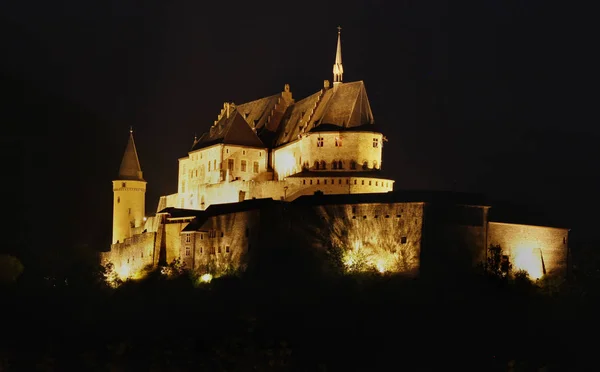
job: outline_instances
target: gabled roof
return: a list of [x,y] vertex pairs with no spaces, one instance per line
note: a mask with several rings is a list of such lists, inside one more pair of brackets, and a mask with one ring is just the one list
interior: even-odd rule
[[280,146],[296,139],[300,133],[308,132],[321,125],[328,124],[338,126],[342,131],[373,124],[374,120],[363,80],[349,83],[340,83],[335,87],[320,91],[290,106],[282,123],[275,146]]
[[130,135],[128,141],[121,163],[118,176],[118,180],[131,180],[144,181],[133,137],[133,133],[130,129]]
[[219,143],[264,148],[265,146],[257,135],[238,111],[234,109],[229,115],[223,115],[217,123],[211,127],[209,131],[203,134],[194,144],[190,152]]

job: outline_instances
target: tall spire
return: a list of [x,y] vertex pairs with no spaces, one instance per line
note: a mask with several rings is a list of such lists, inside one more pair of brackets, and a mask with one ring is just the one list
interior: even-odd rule
[[342,27],[338,26],[338,35],[336,55],[335,62],[333,66],[333,77],[334,87],[342,82],[343,72],[342,60],[341,47],[341,28]]
[[144,181],[134,141],[133,134],[133,130],[130,126],[130,133],[128,142],[121,163],[119,171],[118,180],[133,180]]

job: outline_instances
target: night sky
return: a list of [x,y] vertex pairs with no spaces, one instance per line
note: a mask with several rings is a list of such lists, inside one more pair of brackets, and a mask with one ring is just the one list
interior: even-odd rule
[[487,193],[493,199],[544,204],[558,220],[582,234],[592,234],[600,201],[598,167],[600,133],[591,95],[581,94],[590,77],[590,45],[585,38],[591,24],[579,13],[541,1],[476,1],[454,5],[441,1],[388,1],[216,2],[210,6],[201,1],[46,1],[0,2],[2,61],[2,139],[6,217],[13,221],[14,242],[35,240],[58,226],[65,232],[66,242],[107,247],[111,239],[112,187],[127,140],[129,126],[133,126],[139,157],[148,184],[147,212],[155,211],[159,196],[176,192],[177,160],[190,148],[194,136],[209,129],[225,101],[242,103],[280,92],[288,82],[296,101],[321,89],[324,79],[332,79],[337,26],[342,26],[344,81],[364,80],[374,115],[389,140],[384,147],[383,169],[396,182],[396,189],[436,189]]

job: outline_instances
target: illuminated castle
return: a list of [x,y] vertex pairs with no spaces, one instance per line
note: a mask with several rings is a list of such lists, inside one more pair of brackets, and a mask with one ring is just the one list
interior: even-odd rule
[[[554,235],[538,227],[490,222],[488,218],[489,207],[485,203],[457,199],[432,202],[430,196],[393,192],[394,181],[381,176],[383,144],[387,140],[375,125],[365,86],[362,81],[344,83],[339,27],[332,85],[326,80],[319,91],[298,101],[294,100],[288,84],[277,94],[239,105],[227,101],[210,129],[194,141],[187,156],[179,159],[178,186],[177,193],[160,197],[156,215],[146,216],[144,209],[146,187],[131,131],[118,176],[113,182],[114,204],[112,245],[102,258],[113,263],[121,277],[134,276],[144,268],[180,258],[191,269],[212,273],[245,266],[250,247],[278,244],[295,237],[310,238],[306,243],[315,246],[336,245],[345,252],[344,261],[348,268],[370,267],[382,271],[417,271],[425,257],[425,235],[433,234],[470,247],[473,262],[484,259],[487,245],[500,241],[514,255],[518,247],[512,241],[525,239],[528,259],[545,272],[547,265],[561,267],[568,229],[558,229]],[[440,213],[454,216],[452,222],[436,217]],[[548,247],[544,264],[541,244]],[[516,238],[505,241],[506,233]],[[502,235],[494,235],[494,231],[503,231]],[[472,217],[461,218],[465,213]]]

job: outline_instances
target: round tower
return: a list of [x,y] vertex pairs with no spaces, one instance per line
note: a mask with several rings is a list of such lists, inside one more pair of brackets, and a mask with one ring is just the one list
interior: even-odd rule
[[127,238],[133,236],[133,229],[144,225],[145,209],[145,200],[146,182],[143,177],[133,137],[133,132],[131,129],[129,138],[121,164],[117,180],[113,180],[113,231],[112,244],[122,242]]

